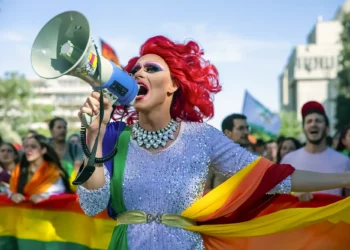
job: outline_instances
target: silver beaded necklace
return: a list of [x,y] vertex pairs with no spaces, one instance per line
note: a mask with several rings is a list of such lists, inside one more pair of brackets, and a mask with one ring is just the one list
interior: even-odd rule
[[156,149],[160,146],[165,147],[168,140],[174,140],[174,132],[178,129],[178,124],[172,118],[168,125],[164,128],[156,131],[148,131],[141,128],[138,122],[134,125],[132,131],[133,135],[132,136],[133,140],[135,140],[140,147],[144,147],[148,149],[152,147]]

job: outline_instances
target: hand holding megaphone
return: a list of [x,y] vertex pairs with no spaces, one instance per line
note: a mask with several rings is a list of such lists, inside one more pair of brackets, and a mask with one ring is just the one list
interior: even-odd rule
[[99,124],[99,120],[98,119],[102,119],[102,126],[106,126],[108,123],[110,119],[111,113],[113,110],[112,105],[109,99],[108,98],[104,98],[103,102],[104,112],[104,118],[98,117],[100,110],[100,92],[94,91],[93,91],[90,96],[86,99],[85,103],[82,105],[78,114],[79,117],[82,123],[86,122],[86,119],[89,119],[89,117],[92,117],[92,120],[89,126],[89,131],[95,133],[93,132],[97,132]]
[[[33,69],[41,78],[52,79],[67,75],[78,77],[91,85],[92,89],[98,91],[102,91],[104,97],[108,98],[112,105],[132,105],[138,93],[139,87],[136,81],[126,72],[112,62],[99,55],[96,47],[90,34],[90,28],[89,23],[85,16],[78,12],[74,11],[69,11],[60,14],[50,20],[40,31],[36,38],[32,47],[31,60]],[[97,116],[95,113],[81,113],[81,119],[83,126],[88,127]]]

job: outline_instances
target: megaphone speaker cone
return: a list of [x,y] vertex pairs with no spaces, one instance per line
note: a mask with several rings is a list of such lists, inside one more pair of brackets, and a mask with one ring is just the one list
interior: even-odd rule
[[[88,48],[90,43],[90,26],[86,17],[80,13],[75,11],[69,11],[60,14],[48,21],[40,31],[37,36],[32,47],[31,56],[31,61],[32,67],[36,74],[43,78],[50,79],[56,78],[70,73],[80,61]],[[69,60],[61,54],[62,46],[63,46],[69,41],[74,45],[75,55]]]

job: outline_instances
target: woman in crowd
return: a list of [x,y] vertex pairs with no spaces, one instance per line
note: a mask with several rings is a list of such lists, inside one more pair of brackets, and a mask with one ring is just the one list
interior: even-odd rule
[[10,180],[11,174],[19,160],[19,153],[15,147],[10,143],[5,142],[0,145],[0,193],[4,193],[8,188],[8,185]]
[[284,156],[290,152],[294,151],[300,148],[301,148],[301,143],[296,139],[292,137],[286,137],[288,138],[284,138],[283,143],[282,141],[278,149],[277,156],[277,163],[280,163]]
[[24,154],[12,174],[10,181],[10,186],[9,195],[12,201],[16,203],[20,203],[28,199],[33,202],[37,203],[46,199],[55,194],[71,192],[67,174],[65,170],[62,167],[59,159],[52,147],[48,144],[47,140],[44,136],[37,134],[33,135],[33,136],[26,138],[23,144]]
[[338,146],[337,144],[336,150],[341,153],[347,156],[350,156],[350,126],[346,126],[339,135]]

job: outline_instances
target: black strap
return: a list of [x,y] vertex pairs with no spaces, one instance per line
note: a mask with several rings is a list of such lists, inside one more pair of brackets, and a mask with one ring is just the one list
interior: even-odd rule
[[[92,175],[95,170],[95,161],[99,138],[100,134],[100,130],[102,122],[104,115],[104,97],[102,91],[100,90],[100,103],[99,122],[98,133],[96,138],[90,155],[89,156],[87,165],[85,167],[81,166],[78,173],[76,178],[73,182],[74,185],[80,185],[86,182]],[[99,77],[100,83],[101,81],[101,62],[99,53],[96,45],[94,45],[95,47],[96,52],[98,61],[97,66]],[[84,142],[81,142],[86,144],[85,140]]]

